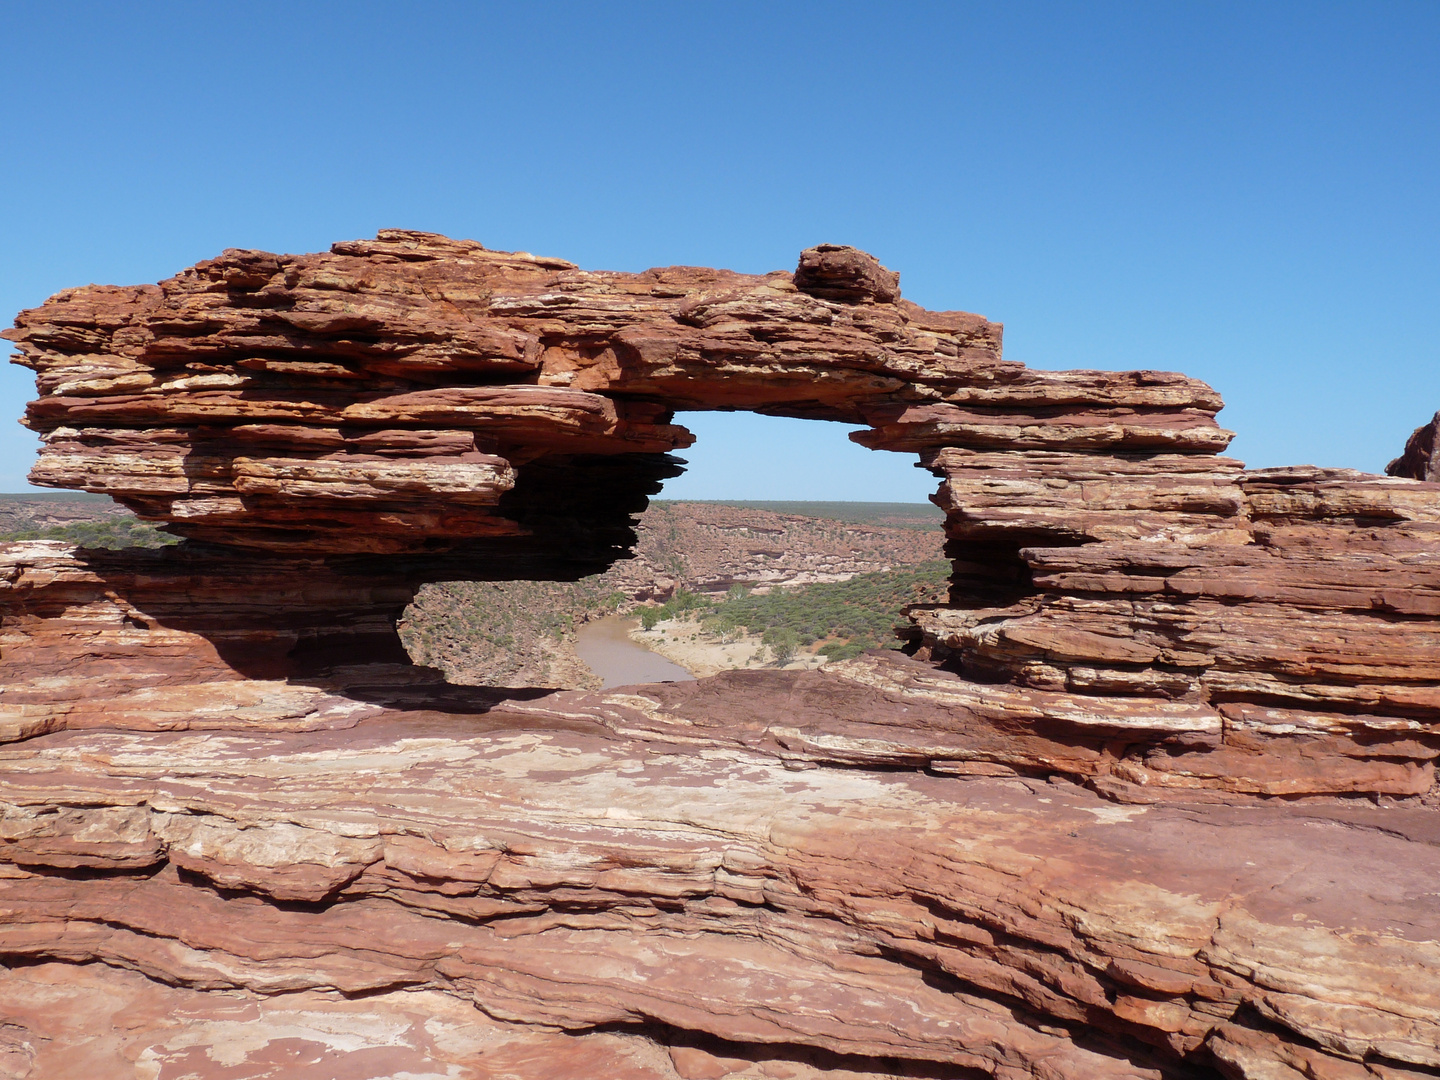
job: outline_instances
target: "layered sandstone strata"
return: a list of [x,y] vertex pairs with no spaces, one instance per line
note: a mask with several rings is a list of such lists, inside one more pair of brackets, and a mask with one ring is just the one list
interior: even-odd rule
[[[973,314],[926,312],[869,280],[884,273],[870,256],[839,247],[810,253],[826,266],[807,279],[676,267],[636,274],[586,272],[562,260],[488,251],[478,244],[392,229],[373,241],[336,244],[330,253],[295,257],[234,250],[155,286],[71,289],[19,318],[11,336],[42,391],[25,419],[45,440],[33,482],[111,494],[141,515],[192,538],[286,553],[456,553],[468,558],[510,560],[517,550],[543,550],[584,573],[602,569],[634,541],[627,520],[675,469],[665,452],[690,444],[689,432],[669,422],[674,408],[761,407],[785,414],[857,421],[862,402],[941,399],[955,386],[1018,378],[1024,367],[999,361],[1000,328]],[[549,576],[533,566],[505,569],[512,576]]]
[[[192,540],[167,552],[102,554],[42,543],[11,546],[0,563],[0,706],[9,740],[0,774],[0,953],[29,965],[0,978],[0,1059],[19,1076],[85,1050],[92,1072],[295,1075],[295,1061],[356,1075],[565,1076],[556,1032],[576,1032],[617,1077],[994,1076],[1002,1080],[1225,1075],[1253,1080],[1391,1080],[1440,1072],[1435,760],[1440,753],[1440,483],[1304,468],[1248,472],[1227,457],[1213,389],[1173,373],[1036,372],[999,358],[999,328],[974,315],[926,312],[900,298],[897,276],[853,248],[807,250],[794,274],[740,275],[688,267],[612,275],[424,234],[390,232],[310,257],[232,251],[155,287],[75,289],[22,316],[12,335],[41,385],[28,419],[46,438],[36,480],[104,492]],[[954,574],[951,603],[912,611],[911,657],[868,657],[818,672],[733,673],[695,683],[530,699],[446,684],[400,655],[392,624],[419,582],[452,578],[573,577],[607,565],[633,542],[630,520],[689,439],[669,414],[684,408],[737,408],[862,423],[861,444],[915,454],[938,475]],[[87,1037],[36,1003],[79,1000],[56,964],[80,964],[100,1030]],[[159,1008],[191,1009],[200,1035],[178,1031]],[[246,1043],[221,1029],[235,1014],[261,1021]],[[467,1026],[447,1003],[472,1002],[486,1017]]]
[[[1128,700],[1193,706],[1196,746],[1182,753],[1158,749],[1126,772],[1135,789],[1226,787],[1239,791],[1351,791],[1355,768],[1392,777],[1374,790],[1423,795],[1433,789],[1433,761],[1440,753],[1440,486],[1333,469],[1295,468],[1243,472],[1234,460],[1197,455],[1104,455],[1027,451],[1008,454],[950,447],[927,451],[924,461],[945,480],[938,498],[947,511],[948,554],[957,560],[950,604],[911,609],[915,649],[976,680],[1093,697],[1107,709]],[[1273,760],[1260,768],[1256,753]]]
[[[91,964],[73,979],[23,966],[0,983],[0,1014],[31,1036],[31,1058],[45,1061],[45,1032],[122,1062],[121,1050],[165,1060],[189,1045],[194,1076],[225,1062],[254,1078],[289,1048],[341,1075],[345,1058],[324,1038],[369,1009],[398,1058],[438,1066],[456,1041],[504,1047],[493,1062],[475,1047],[442,1076],[581,1076],[569,1055],[546,1056],[552,1032],[606,1033],[640,1059],[616,1076],[779,1077],[886,1075],[1076,1078],[1189,1076],[1419,1078],[1440,1066],[1440,930],[1432,897],[1440,860],[1433,809],[1248,799],[1221,805],[1119,806],[1060,777],[1104,767],[1109,737],[1075,728],[1031,694],[1035,733],[1017,734],[1026,713],[914,660],[851,661],[827,672],[734,673],[701,682],[497,705],[481,716],[393,711],[338,730],[261,731],[237,719],[229,732],[70,731],[0,751],[6,873],[0,883],[0,949],[11,958]],[[33,1004],[79,982],[81,1014],[144,995],[127,971],[193,993],[149,992],[190,1011],[193,1031],[155,1013],[77,1033]],[[221,1022],[228,1014],[253,1021],[238,1050]],[[482,1013],[467,1027],[447,1002],[470,1002]],[[375,1053],[377,1033],[341,1044]],[[404,1019],[422,1007],[435,1024]]]
[[[285,553],[459,553],[475,558],[510,559],[518,543],[558,552],[591,541],[595,558],[614,558],[629,541],[623,524],[674,468],[664,453],[690,444],[690,433],[670,422],[674,409],[736,408],[873,425],[889,447],[904,450],[957,434],[1003,448],[1061,445],[1215,451],[1230,439],[1213,421],[1221,399],[1205,384],[1170,373],[1036,372],[1000,358],[1000,327],[972,314],[926,311],[899,297],[898,277],[855,249],[825,245],[804,253],[796,274],[747,275],[689,267],[611,274],[427,234],[389,230],[374,240],[337,244],[326,254],[290,256],[235,250],[154,286],[75,288],[20,316],[11,332],[42,393],[25,420],[45,439],[34,482],[112,494],[141,515],[188,537]],[[571,506],[582,488],[601,497]]]
[[65,728],[104,727],[160,729],[283,723],[368,712],[357,684],[340,697],[316,688],[335,669],[371,673],[373,683],[414,677],[393,628],[415,591],[400,578],[382,580],[330,572],[320,560],[262,559],[186,546],[147,550],[79,552],[59,541],[30,541],[0,547],[0,739],[16,739]]

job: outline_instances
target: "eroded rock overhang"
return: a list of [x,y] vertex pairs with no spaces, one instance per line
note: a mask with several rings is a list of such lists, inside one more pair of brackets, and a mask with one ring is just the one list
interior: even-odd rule
[[671,422],[675,409],[735,409],[870,425],[862,443],[908,452],[939,445],[999,449],[1051,448],[1213,454],[1230,438],[1213,420],[1221,399],[1204,383],[1168,373],[1037,372],[1001,359],[1001,327],[975,314],[927,311],[900,298],[898,276],[855,249],[826,245],[803,252],[796,272],[749,275],[689,266],[618,274],[422,233],[386,230],[374,240],[335,244],[329,253],[293,256],[233,250],[153,286],[91,286],[62,292],[7,330],[41,390],[24,419],[45,443],[31,481],[110,494],[140,515],[188,538],[290,555],[458,555],[435,576],[455,575],[460,561],[504,577],[574,576],[601,568],[629,549],[629,519],[680,465],[669,453],[692,444],[692,434]]

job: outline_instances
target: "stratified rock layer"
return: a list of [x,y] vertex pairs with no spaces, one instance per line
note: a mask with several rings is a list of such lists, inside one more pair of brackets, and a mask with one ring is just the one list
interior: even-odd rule
[[[155,287],[74,289],[21,316],[13,337],[42,389],[27,421],[45,436],[36,481],[104,492],[191,540],[169,551],[102,554],[41,542],[8,546],[0,562],[0,810],[0,954],[24,964],[0,977],[0,1062],[15,1075],[56,1075],[80,1060],[92,1075],[256,1076],[351,1075],[734,1077],[991,1076],[1004,1080],[1223,1075],[1251,1080],[1394,1080],[1440,1073],[1439,832],[1433,761],[1440,753],[1440,483],[1427,482],[1423,428],[1391,478],[1307,467],[1249,472],[1227,457],[1214,390],[1169,372],[1035,372],[999,358],[999,328],[974,315],[926,312],[900,298],[897,275],[855,249],[826,245],[803,252],[796,273],[753,276],[685,267],[612,275],[419,233],[392,232],[307,257],[231,251]],[[862,423],[856,442],[917,455],[939,477],[953,577],[950,602],[911,611],[910,657],[875,655],[814,672],[753,672],[597,694],[460,689],[405,661],[392,626],[419,583],[454,578],[571,578],[607,566],[634,542],[630,522],[690,440],[672,411],[729,407]],[[44,1002],[88,1011],[80,1027]]]
[[[0,739],[16,739],[64,728],[103,727],[154,729],[280,724],[366,712],[363,683],[392,684],[417,677],[393,628],[415,591],[400,578],[377,579],[329,571],[319,559],[254,558],[233,551],[215,552],[187,545],[150,550],[80,552],[56,540],[9,544],[0,550]],[[355,676],[340,695],[315,696],[309,685],[336,686],[326,680],[336,668]]]
[[[1440,925],[1432,898],[1440,854],[1433,810],[1253,801],[1227,806],[1120,807],[1055,776],[1049,782],[981,763],[996,726],[959,702],[979,700],[974,686],[913,661],[865,659],[819,673],[735,673],[702,682],[498,705],[481,715],[391,713],[336,730],[203,733],[79,731],[41,737],[0,753],[6,875],[0,882],[0,949],[12,957],[110,964],[165,983],[261,1001],[272,995],[443,993],[473,1004],[511,1030],[648,1031],[712,1038],[736,1064],[708,1075],[799,1075],[748,1069],[807,1049],[893,1076],[907,1060],[1002,1077],[1176,1077],[1219,1068],[1236,1076],[1422,1076],[1440,1065]],[[1103,739],[1067,737],[1050,752],[1074,760],[1102,758]],[[347,1013],[351,1007],[311,996],[311,1014]]]
[[627,520],[675,469],[664,453],[690,444],[691,434],[669,422],[674,408],[763,407],[785,414],[860,421],[860,406],[894,400],[940,400],[957,387],[1026,378],[1022,365],[999,362],[1000,328],[975,315],[926,312],[864,282],[888,274],[870,257],[846,248],[827,248],[813,287],[782,273],[758,276],[684,267],[633,274],[587,272],[563,261],[497,251],[428,234],[386,230],[374,241],[337,244],[328,254],[292,256],[233,250],[156,286],[75,288],[20,316],[11,332],[42,393],[25,421],[45,439],[34,483],[104,492],[184,536],[288,554],[442,552],[501,562],[510,576],[546,576],[543,568],[508,566],[517,551],[550,556],[560,577],[600,570],[633,543]]
[[[830,245],[804,252],[797,274],[748,275],[682,266],[633,274],[587,272],[561,260],[490,251],[472,242],[391,229],[373,240],[336,244],[328,254],[291,256],[234,250],[155,286],[75,288],[20,316],[11,332],[42,393],[25,421],[45,439],[33,482],[112,494],[141,515],[192,538],[290,554],[451,553],[500,563],[513,576],[572,576],[602,567],[634,540],[624,527],[673,468],[665,452],[689,445],[691,434],[669,422],[675,409],[741,408],[904,430],[896,449],[940,431],[1011,447],[1037,431],[1112,446],[1215,450],[1230,438],[1213,421],[1221,399],[1201,382],[1163,373],[1036,372],[1000,359],[1000,327],[972,314],[927,311],[899,298],[898,277],[861,251]],[[505,565],[522,549],[556,562],[553,571]]]
[[[1272,792],[1381,790],[1354,777],[1386,771],[1390,793],[1425,794],[1432,787],[1440,705],[1440,487],[1340,470],[1297,468],[1243,472],[1228,458],[1130,457],[1107,459],[1040,452],[997,454],[944,448],[927,454],[925,462],[946,479],[939,495],[957,568],[950,605],[911,610],[916,645],[971,678],[1094,697],[1107,708],[1124,699],[1192,704],[1196,720],[1192,732],[1207,752],[1155,753],[1129,771],[1132,782],[1147,788],[1231,785],[1233,789]],[[1249,762],[1227,779],[1221,761],[1257,752],[1308,758],[1258,770]]]

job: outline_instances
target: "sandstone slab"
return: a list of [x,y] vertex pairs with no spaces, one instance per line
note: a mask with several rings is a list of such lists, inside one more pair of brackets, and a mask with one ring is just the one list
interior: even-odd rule
[[[101,963],[171,985],[236,996],[429,993],[472,1004],[509,1025],[578,1031],[658,1025],[747,1050],[806,1047],[846,1060],[935,1062],[999,1076],[1154,1076],[1251,1054],[1250,1076],[1281,1067],[1336,1076],[1365,1058],[1416,1076],[1440,1063],[1440,930],[1430,896],[1440,851],[1431,811],[1286,804],[1120,807],[1074,785],[1017,777],[880,771],[832,760],[811,769],[749,737],[700,745],[703,683],[689,703],[643,688],[607,695],[565,694],[476,718],[375,719],[342,732],[72,732],[41,737],[4,752],[0,799],[6,806],[11,870],[1,882],[0,949],[36,960]],[[741,712],[734,700],[709,725],[721,728]]]

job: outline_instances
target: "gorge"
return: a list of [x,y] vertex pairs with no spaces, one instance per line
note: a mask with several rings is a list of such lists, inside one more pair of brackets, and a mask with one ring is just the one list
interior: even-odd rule
[[[90,286],[60,293],[7,331],[40,390],[25,419],[44,439],[33,482],[104,494],[186,540],[165,550],[102,552],[34,540],[0,553],[0,1067],[11,1075],[583,1077],[1235,1077],[1247,1080],[1397,1080],[1440,1072],[1440,488],[1423,428],[1385,477],[1304,466],[1249,471],[1229,457],[1215,390],[1172,372],[1035,371],[1001,357],[1001,327],[975,314],[927,311],[901,298],[898,276],[853,247],[809,248],[794,271],[755,276],[686,266],[617,274],[423,233],[389,230],[309,256],[231,250],[155,286]],[[595,692],[456,686],[408,659],[394,625],[424,583],[572,579],[607,568],[636,542],[631,519],[681,466],[675,411],[718,407],[859,424],[862,446],[913,455],[937,476],[952,573],[949,601],[910,609],[906,655],[873,653],[814,671],[751,671]]]

